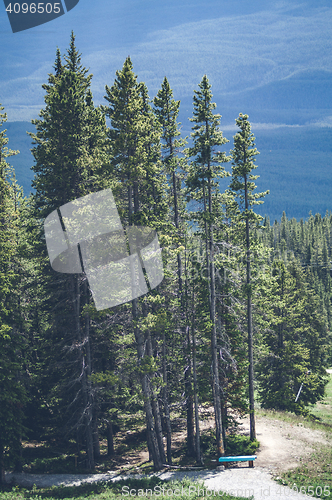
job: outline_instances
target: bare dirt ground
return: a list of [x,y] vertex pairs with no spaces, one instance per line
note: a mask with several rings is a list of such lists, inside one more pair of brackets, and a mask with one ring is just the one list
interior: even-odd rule
[[[272,472],[279,472],[294,468],[300,465],[300,458],[304,459],[310,455],[315,451],[315,444],[326,444],[331,443],[324,432],[311,429],[300,424],[297,425],[268,417],[262,417],[260,416],[256,418],[256,433],[260,446],[256,453],[257,457],[254,466]],[[244,433],[249,433],[249,423],[246,419],[242,425]]]

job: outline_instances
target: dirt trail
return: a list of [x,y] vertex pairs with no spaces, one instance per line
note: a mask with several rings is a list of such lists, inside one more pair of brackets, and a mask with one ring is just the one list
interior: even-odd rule
[[[257,439],[260,443],[260,448],[256,451],[257,458],[255,462],[255,466],[272,472],[282,471],[294,468],[300,465],[300,458],[304,459],[314,452],[314,445],[317,443],[326,444],[331,443],[324,432],[307,428],[300,424],[296,425],[267,417],[256,417],[256,433]],[[243,432],[249,434],[249,421],[242,421]]]

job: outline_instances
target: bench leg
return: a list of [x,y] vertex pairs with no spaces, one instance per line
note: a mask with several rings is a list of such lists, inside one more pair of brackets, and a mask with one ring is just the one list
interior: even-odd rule
[[253,468],[254,467],[253,462],[254,461],[249,461],[249,468]]

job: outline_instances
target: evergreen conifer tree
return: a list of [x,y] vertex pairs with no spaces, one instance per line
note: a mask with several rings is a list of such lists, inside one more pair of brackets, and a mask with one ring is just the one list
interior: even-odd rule
[[[185,393],[187,412],[187,455],[195,456],[193,410],[193,402],[191,382],[191,369],[190,352],[188,338],[188,329],[186,325],[185,296],[183,282],[183,270],[182,255],[178,248],[183,248],[185,227],[184,222],[184,195],[181,183],[185,173],[185,158],[181,158],[186,141],[180,138],[179,124],[177,123],[180,101],[174,101],[173,92],[165,76],[160,90],[154,100],[154,111],[162,129],[162,160],[165,172],[169,180],[170,187],[168,197],[169,203],[172,210],[171,217],[175,227],[172,237],[173,243],[173,249],[176,255],[177,265],[177,294],[179,301],[179,316],[174,313],[177,317],[174,323],[174,330],[180,330],[180,337],[177,341],[182,342],[186,354],[188,367],[185,371]],[[169,463],[171,454],[170,423],[167,423],[167,450]],[[165,381],[165,399],[166,395],[167,381]],[[164,372],[166,377],[167,371],[166,366]]]
[[[84,275],[69,275],[57,273],[50,269],[43,237],[43,230],[41,224],[46,216],[64,204],[90,193],[111,186],[107,165],[108,156],[105,118],[101,110],[94,108],[90,89],[91,77],[81,63],[81,57],[75,46],[75,37],[72,32],[70,44],[64,65],[57,49],[54,74],[50,74],[48,84],[44,85],[46,106],[40,113],[40,118],[33,121],[38,132],[30,134],[36,146],[32,150],[35,160],[33,170],[36,174],[33,183],[36,190],[34,201],[36,209],[36,223],[40,225],[39,247],[44,259],[44,274],[48,276],[49,300],[45,305],[51,324],[53,352],[54,358],[48,365],[48,372],[56,385],[64,410],[58,413],[62,425],[69,433],[76,429],[76,435],[83,435],[86,442],[87,466],[91,470],[94,466],[93,437],[94,405],[92,389],[89,376],[92,372],[90,341],[90,321],[89,314],[81,315],[83,307],[88,305],[90,293]],[[55,362],[60,350],[67,352],[65,360]],[[58,368],[62,364],[61,375]]]
[[244,115],[240,113],[236,123],[240,130],[234,137],[234,147],[231,152],[232,156],[232,180],[230,184],[230,189],[239,200],[239,205],[241,209],[240,220],[245,222],[246,260],[246,285],[247,307],[248,346],[249,368],[249,392],[250,426],[250,437],[253,441],[256,438],[254,408],[254,371],[253,348],[252,307],[251,257],[251,227],[263,218],[257,215],[251,207],[258,204],[262,203],[261,199],[269,192],[259,193],[254,193],[256,186],[254,182],[258,177],[251,173],[253,169],[258,168],[255,164],[255,156],[259,154],[255,146],[255,139],[251,131],[251,125],[248,119],[248,115]]
[[[5,130],[0,130],[0,137],[0,350],[1,354],[0,375],[0,485],[4,483],[4,467],[17,461],[20,450],[20,441],[25,430],[23,409],[27,396],[23,373],[24,358],[23,351],[25,341],[20,322],[19,299],[15,291],[19,286],[20,276],[16,263],[19,251],[16,236],[19,227],[18,214],[18,207],[15,201],[15,193],[16,185],[12,183],[11,178],[12,171],[6,159],[19,152],[7,148],[8,140]],[[7,114],[2,112],[5,108],[0,105],[0,128],[7,120]]]
[[216,426],[217,452],[219,456],[224,455],[220,391],[216,318],[215,264],[214,259],[215,248],[214,239],[214,231],[218,224],[218,215],[215,210],[219,190],[217,179],[225,177],[226,173],[222,164],[229,160],[223,151],[215,149],[227,142],[219,128],[220,120],[220,115],[212,113],[217,106],[212,101],[211,86],[205,74],[198,89],[194,91],[194,106],[193,117],[189,120],[194,123],[192,130],[193,145],[188,152],[188,156],[192,158],[188,171],[186,182],[188,198],[197,201],[202,207],[200,211],[193,213],[192,219],[201,225],[206,247],[206,259],[209,306],[211,326],[212,385]]
[[327,350],[327,336],[326,325],[318,311],[318,300],[314,293],[310,291],[305,281],[304,273],[295,261],[291,262],[286,266],[283,261],[274,261],[272,269],[272,276],[270,280],[269,291],[261,294],[262,308],[262,314],[265,318],[265,325],[262,329],[263,341],[261,354],[257,366],[257,374],[259,382],[259,394],[262,407],[284,411],[290,411],[300,414],[308,414],[308,405],[313,404],[324,396],[324,388],[328,381],[325,369]]
[[[111,173],[118,183],[118,189],[114,192],[120,216],[124,227],[135,225],[149,226],[162,232],[164,227],[168,210],[165,198],[165,189],[166,179],[161,170],[160,153],[160,127],[153,115],[145,84],[139,84],[133,70],[132,62],[129,57],[125,60],[122,70],[116,72],[116,78],[112,87],[106,86],[106,94],[105,98],[110,105],[103,108],[111,123],[109,134],[111,149]],[[147,327],[149,315],[147,305],[149,299],[133,299],[132,304],[132,317],[134,324],[134,331],[137,348],[138,359],[146,416],[148,448],[156,470],[161,469],[166,460],[163,442],[159,407],[156,400],[154,368],[155,364],[152,346],[151,328]]]

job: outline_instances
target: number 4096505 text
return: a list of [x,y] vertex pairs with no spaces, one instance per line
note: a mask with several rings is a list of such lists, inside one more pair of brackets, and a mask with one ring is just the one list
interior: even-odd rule
[[59,3],[31,3],[30,5],[27,3],[22,3],[22,5],[18,3],[14,3],[12,8],[12,2],[7,6],[6,11],[11,14],[21,14],[19,13],[28,14],[26,13],[35,14],[44,14],[42,13],[52,14],[50,13],[59,14],[61,10],[60,6],[62,5],[58,2]]

